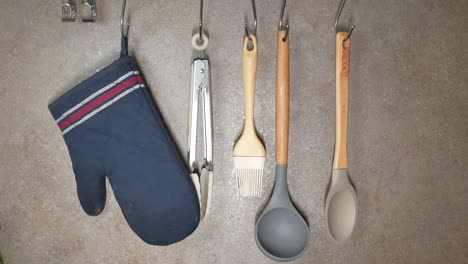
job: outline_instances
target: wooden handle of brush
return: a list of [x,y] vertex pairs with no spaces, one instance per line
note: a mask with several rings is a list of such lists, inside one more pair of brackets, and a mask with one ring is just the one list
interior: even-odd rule
[[251,34],[250,37],[252,40],[253,47],[250,51],[248,48],[249,40],[246,36],[244,40],[243,53],[243,76],[244,86],[245,108],[245,119],[244,132],[255,133],[254,122],[254,109],[255,95],[256,77],[256,73],[258,53],[257,40],[255,35]]
[[348,127],[348,108],[349,86],[350,58],[350,39],[346,40],[348,33],[346,32],[338,32],[336,36],[336,129],[335,150],[333,167],[336,169],[341,169],[348,168],[348,160],[347,153],[348,141],[347,137]]
[[276,164],[283,165],[288,164],[288,150],[289,128],[289,122],[290,84],[289,51],[289,38],[284,38],[286,33],[285,29],[278,32],[278,38],[277,43],[278,47],[277,54],[277,58],[276,101]]

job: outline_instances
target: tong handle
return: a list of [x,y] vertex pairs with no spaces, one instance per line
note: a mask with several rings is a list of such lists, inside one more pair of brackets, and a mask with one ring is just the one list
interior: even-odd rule
[[[243,54],[243,73],[244,89],[245,111],[245,118],[244,133],[255,133],[254,122],[254,107],[255,97],[256,75],[257,61],[258,57],[257,42],[255,35],[251,34],[244,38]],[[249,49],[249,36],[251,38],[252,48],[253,49]]]
[[195,168],[194,169],[195,164],[196,148],[197,135],[198,121],[198,100],[199,96],[198,89],[198,83],[199,75],[197,71],[199,71],[198,66],[199,68],[198,61],[192,62],[191,81],[190,94],[189,117],[188,134],[187,147],[188,163],[190,172],[194,172]]
[[213,139],[212,126],[212,109],[210,83],[210,74],[209,61],[206,59],[197,59],[192,62],[192,71],[191,82],[190,99],[189,118],[190,120],[188,128],[188,158],[189,166],[192,173],[195,169],[196,153],[198,123],[198,111],[200,96],[202,99],[201,103],[203,115],[202,118],[203,125],[204,149],[205,166],[209,169],[211,169],[212,163],[212,143]]
[[289,116],[290,94],[290,76],[289,53],[289,39],[286,30],[281,30],[278,32],[277,49],[277,67],[276,90],[276,163],[280,165],[286,165],[288,162],[288,151],[289,129]]
[[347,151],[348,137],[347,133],[348,129],[348,109],[349,87],[350,57],[350,40],[347,32],[338,32],[336,35],[336,129],[335,150],[333,166],[336,169],[343,169],[348,168],[348,155]]
[[212,144],[213,140],[212,112],[211,87],[210,89],[211,83],[210,75],[209,60],[203,60],[204,67],[204,71],[203,86],[201,91],[203,98],[203,103],[202,107],[203,113],[203,123],[204,145],[204,156],[206,164],[209,170],[212,170],[212,162],[213,148]]

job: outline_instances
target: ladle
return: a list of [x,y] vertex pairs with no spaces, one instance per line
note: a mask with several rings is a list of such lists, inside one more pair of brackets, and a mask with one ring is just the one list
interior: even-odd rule
[[277,261],[290,261],[295,259],[302,255],[308,247],[309,241],[309,228],[307,223],[292,203],[289,196],[287,182],[288,146],[289,122],[289,50],[288,25],[282,26],[283,17],[286,0],[284,0],[278,35],[277,72],[276,117],[276,169],[275,186],[272,195],[268,204],[258,219],[256,225],[256,242],[260,250],[268,257]]

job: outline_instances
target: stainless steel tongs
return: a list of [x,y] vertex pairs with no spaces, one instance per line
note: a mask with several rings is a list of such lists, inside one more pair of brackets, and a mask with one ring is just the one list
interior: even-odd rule
[[[210,76],[209,59],[205,52],[208,43],[208,39],[206,35],[202,33],[200,34],[196,33],[192,39],[192,44],[195,50],[192,61],[192,69],[191,82],[190,99],[188,135],[188,159],[190,174],[198,193],[200,205],[201,220],[208,214],[211,200],[211,192],[213,176],[213,170],[212,157],[213,151],[212,142],[213,138],[212,127],[212,111],[210,83]],[[197,133],[198,129],[198,124],[199,102],[201,102],[203,117],[202,115],[204,144],[204,158],[201,162],[196,160]]]

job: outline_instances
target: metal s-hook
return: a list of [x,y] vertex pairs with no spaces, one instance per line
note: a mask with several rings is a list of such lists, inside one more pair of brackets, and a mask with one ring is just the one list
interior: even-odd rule
[[339,19],[341,15],[342,10],[343,10],[346,0],[341,0],[339,7],[335,16],[335,24],[334,22],[335,33],[339,32],[338,31],[338,25]]
[[[256,36],[257,30],[257,16],[256,11],[255,0],[251,0],[252,4],[254,19],[254,30],[252,34],[255,36]],[[248,31],[247,24],[245,24],[243,25],[245,30],[246,36],[251,42],[252,40]]]
[[202,51],[206,49],[208,45],[208,37],[204,34],[203,29],[203,0],[200,0],[200,11],[199,16],[200,14],[199,21],[199,32],[195,33],[192,37],[192,47],[196,50]]
[[349,31],[347,37],[343,40],[346,41],[350,38],[350,37],[355,27],[355,25],[352,25]]
[[130,25],[130,23],[128,21],[125,23],[126,27],[126,29],[124,29],[124,19],[126,8],[126,0],[123,0],[123,5],[121,15],[120,25],[121,27],[121,33],[122,37],[127,38]]
[[[343,9],[346,2],[346,0],[341,0],[340,4],[335,17],[335,23],[334,25],[335,29],[335,33],[338,33],[338,25],[339,19],[341,15]],[[344,41],[347,41],[350,37],[355,27],[355,25],[352,25],[350,29],[346,38]]]
[[[286,0],[283,0],[283,3],[280,16],[279,25],[279,31],[284,30],[286,31],[285,35],[282,40],[283,40],[284,43],[287,39],[289,32],[289,25],[287,21],[287,19],[284,19],[284,15],[286,4]],[[283,20],[285,20],[284,23],[285,24],[283,27]]]
[[203,0],[200,0],[200,11],[199,28],[199,40],[202,41],[203,37],[202,39],[203,29]]

